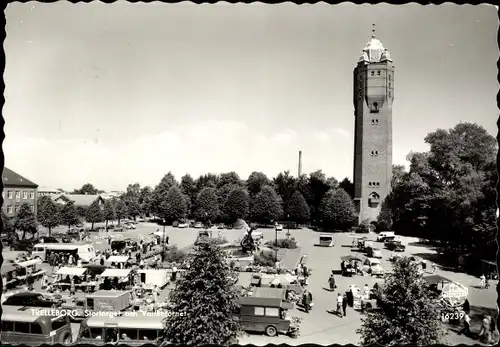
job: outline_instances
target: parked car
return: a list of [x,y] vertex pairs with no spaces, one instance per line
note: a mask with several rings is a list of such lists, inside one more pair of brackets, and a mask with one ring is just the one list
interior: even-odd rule
[[124,223],[124,228],[127,229],[136,229],[136,225],[132,223],[126,223],[125,225]]
[[179,227],[180,222],[179,221],[175,221],[172,223],[172,227],[176,228]]
[[380,249],[379,248],[367,247],[366,250],[366,256],[370,258],[382,258],[382,254]]
[[114,231],[117,232],[123,232],[124,230],[124,228],[120,226],[116,226],[118,227],[114,228]]
[[107,226],[108,230],[111,230],[115,228],[115,227],[116,226],[111,224]]
[[145,222],[145,219],[144,219],[140,217],[139,217],[135,220],[139,223]]
[[184,223],[179,223],[178,227],[181,228],[188,228],[189,226],[187,223],[183,222]]
[[219,224],[217,227],[217,229],[224,229],[227,227],[223,224]]
[[406,248],[405,245],[402,244],[401,241],[388,241],[385,243],[385,247],[389,250],[397,252],[404,252]]
[[283,225],[279,224],[278,223],[275,227],[275,230],[278,231],[282,231],[283,229]]
[[366,258],[362,266],[362,271],[367,273],[373,276],[381,277],[384,276],[384,270],[381,265],[380,263],[380,259],[372,258]]
[[51,308],[56,306],[55,302],[49,299],[44,297],[41,293],[25,292],[21,293],[17,293],[10,296],[2,303],[2,305],[11,306],[39,307]]
[[203,223],[201,222],[197,222],[194,224],[194,228],[203,228]]

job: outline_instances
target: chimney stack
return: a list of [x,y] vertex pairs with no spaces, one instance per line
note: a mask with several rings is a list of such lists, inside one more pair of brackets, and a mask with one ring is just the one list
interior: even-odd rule
[[302,151],[299,151],[299,155],[298,170],[298,178],[299,176],[299,179],[302,174]]

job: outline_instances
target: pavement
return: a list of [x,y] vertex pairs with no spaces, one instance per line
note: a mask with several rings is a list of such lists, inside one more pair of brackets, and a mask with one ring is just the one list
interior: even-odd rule
[[[345,292],[349,285],[355,284],[362,288],[366,284],[371,287],[374,283],[384,281],[370,276],[357,276],[349,278],[336,275],[336,281],[338,288],[336,292],[330,292],[328,288],[328,278],[332,270],[340,270],[340,256],[352,254],[358,254],[351,249],[352,238],[347,234],[333,234],[336,240],[334,247],[315,247],[319,240],[319,233],[306,229],[290,231],[292,236],[299,242],[300,252],[307,254],[307,265],[312,271],[308,288],[313,294],[314,309],[308,314],[295,309],[287,315],[303,317],[299,337],[295,339],[285,336],[280,336],[272,338],[258,334],[247,334],[240,338],[239,344],[253,344],[259,346],[264,346],[270,343],[277,344],[285,343],[295,345],[307,343],[325,344],[360,344],[360,336],[355,332],[361,325],[361,314],[348,308],[347,317],[341,318],[328,312],[336,307],[335,298],[338,292]],[[496,293],[495,288],[498,281],[491,281],[490,289],[477,289],[479,282],[478,278],[462,273],[447,271],[438,268],[435,273],[461,283],[469,288],[469,297],[472,313],[472,330],[478,330],[482,312],[494,312],[496,308]],[[170,238],[170,245],[176,244],[180,248],[190,247],[196,239],[199,229],[182,229],[166,227],[166,231]],[[120,234],[124,237],[136,238],[140,235],[145,236],[163,227],[150,223],[140,223],[136,230],[129,230],[122,232],[109,232],[110,235]],[[433,253],[431,249],[413,244],[417,239],[398,237],[407,246],[403,255],[410,255],[426,253]],[[221,230],[213,229],[213,238],[219,235],[226,238],[230,242],[240,240],[244,235],[244,230]],[[446,338],[446,344],[462,344],[471,345],[479,342],[458,334],[451,330]],[[382,251],[381,265],[386,270],[390,270],[391,264],[388,259],[392,253],[384,248],[382,243],[375,243]],[[98,250],[102,250],[108,247],[106,239],[99,239],[98,233],[92,233],[92,238]],[[275,239],[275,229],[260,229],[264,234],[264,242]],[[250,273],[240,273],[240,284],[248,285],[250,281]],[[74,337],[78,334],[79,324],[72,324]],[[372,234],[367,234],[369,239],[375,240],[376,236]],[[279,233],[278,238],[284,238],[286,231]],[[162,297],[167,296],[162,292]]]

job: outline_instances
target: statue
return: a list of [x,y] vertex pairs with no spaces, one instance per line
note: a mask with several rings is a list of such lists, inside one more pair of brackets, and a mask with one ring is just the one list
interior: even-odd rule
[[252,232],[257,229],[255,227],[251,227],[247,229],[247,233],[243,238],[240,243],[240,244],[242,248],[242,252],[246,254],[250,253],[251,255],[256,249],[257,251],[257,247],[252,236]]

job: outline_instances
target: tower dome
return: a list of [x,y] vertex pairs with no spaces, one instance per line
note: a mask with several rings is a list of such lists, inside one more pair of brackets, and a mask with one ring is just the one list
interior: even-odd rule
[[370,41],[366,45],[362,52],[363,53],[358,61],[364,61],[367,63],[374,63],[384,61],[392,61],[389,52],[383,45],[376,37],[375,32],[375,28],[372,29],[373,33]]

